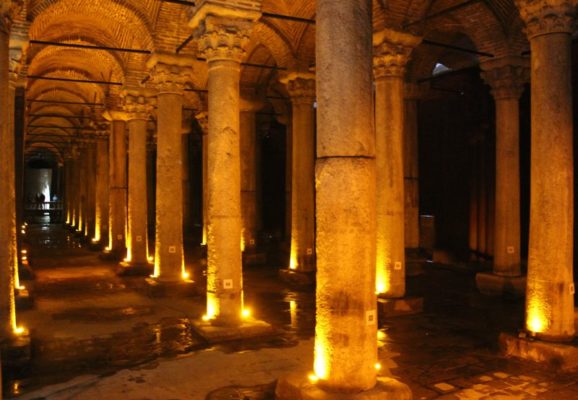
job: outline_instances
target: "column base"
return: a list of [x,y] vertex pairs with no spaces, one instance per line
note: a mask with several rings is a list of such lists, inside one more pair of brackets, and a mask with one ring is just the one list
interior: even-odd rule
[[124,252],[120,251],[110,250],[104,250],[99,256],[100,260],[106,261],[121,262],[124,258]]
[[428,258],[426,254],[419,248],[406,248],[405,250],[406,260],[405,258],[406,270],[406,276],[410,277],[422,275],[424,271],[423,265],[428,262]]
[[500,349],[505,356],[518,358],[539,363],[555,370],[567,372],[578,370],[578,345],[575,341],[568,343],[558,343],[542,341],[529,337],[519,337],[521,336],[508,333],[501,333],[499,337],[499,343]]
[[493,296],[512,295],[518,297],[522,297],[525,295],[526,287],[526,276],[511,277],[496,275],[492,273],[478,273],[476,276],[476,284],[479,291],[484,295]]
[[19,264],[18,271],[20,280],[25,280],[29,281],[35,279],[35,275],[31,267],[30,266],[29,260],[24,260]]
[[24,288],[25,289],[15,289],[15,303],[17,310],[25,310],[32,309],[34,305],[34,300],[28,289]]
[[147,293],[149,297],[190,297],[198,295],[199,293],[194,281],[190,280],[179,280],[175,281],[169,280],[161,280],[157,278],[147,278],[145,280],[147,284]]
[[243,265],[262,265],[267,263],[267,254],[266,252],[255,247],[249,248],[244,251],[242,255]]
[[298,288],[308,288],[314,286],[316,282],[316,271],[305,272],[288,269],[283,269],[279,271],[279,276],[284,282],[293,287]]
[[412,400],[412,394],[410,388],[406,385],[392,378],[384,377],[379,377],[376,386],[372,389],[367,391],[354,393],[342,393],[325,391],[314,384],[309,380],[307,376],[299,374],[293,374],[278,380],[275,392],[276,400]]
[[210,344],[214,344],[233,341],[272,336],[276,335],[278,332],[269,324],[263,321],[252,319],[242,320],[240,325],[233,326],[229,325],[221,325],[223,326],[214,325],[209,321],[198,320],[193,322],[193,326],[196,332]]
[[419,314],[423,312],[423,297],[412,297],[409,296],[401,298],[390,298],[378,297],[377,301],[378,303],[378,310],[379,314],[387,318],[392,317],[411,315]]
[[130,276],[149,276],[153,273],[154,267],[152,264],[146,263],[140,263],[126,262],[124,261],[119,264],[117,271],[117,275],[125,277]]
[[0,350],[3,368],[21,368],[30,362],[31,358],[31,339],[29,333],[25,333],[20,335],[15,335],[6,339],[0,340]]
[[88,248],[92,251],[103,251],[105,247],[105,244],[101,242],[95,242],[91,240],[88,246]]

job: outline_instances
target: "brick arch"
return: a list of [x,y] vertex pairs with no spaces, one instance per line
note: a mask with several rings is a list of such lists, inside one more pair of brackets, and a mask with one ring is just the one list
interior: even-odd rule
[[69,30],[80,23],[86,30],[87,34],[94,30],[107,33],[106,37],[111,40],[110,46],[125,47],[136,46],[148,48],[152,48],[154,43],[152,25],[143,11],[132,2],[117,0],[102,0],[98,1],[84,0],[81,7],[71,0],[40,0],[31,3],[28,14],[28,19],[32,21],[29,32],[31,38],[42,38],[49,34],[52,28],[60,26],[65,23]]

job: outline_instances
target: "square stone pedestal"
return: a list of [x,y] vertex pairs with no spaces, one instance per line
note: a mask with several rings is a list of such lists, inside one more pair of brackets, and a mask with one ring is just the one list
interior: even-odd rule
[[21,368],[31,361],[31,339],[29,333],[22,333],[24,334],[14,336],[4,340],[0,341],[0,349],[2,364],[2,368]]
[[21,289],[15,289],[15,302],[17,310],[25,310],[33,308],[34,302],[29,290],[26,288]]
[[517,297],[522,297],[525,295],[526,285],[526,276],[514,277],[509,277],[501,276],[490,273],[478,273],[476,276],[476,284],[478,289],[482,294],[490,296],[496,296],[509,295]]
[[392,378],[384,377],[379,377],[376,386],[372,389],[364,392],[352,393],[345,393],[329,392],[320,388],[310,381],[308,377],[304,374],[293,374],[278,380],[275,393],[277,400],[411,400],[412,396],[411,391],[408,386]]
[[159,280],[155,278],[147,278],[146,281],[148,290],[147,293],[150,297],[190,297],[198,295],[197,288],[194,281],[190,280],[168,281]]
[[288,284],[293,287],[300,288],[308,288],[314,286],[316,281],[316,272],[302,272],[289,269],[283,269],[279,271],[279,275],[282,280]]
[[153,273],[154,267],[152,264],[144,263],[146,264],[137,264],[129,262],[121,262],[117,270],[117,275],[125,277],[134,276],[149,276]]
[[103,243],[102,242],[98,242],[90,241],[89,245],[88,246],[91,251],[103,251],[104,247],[105,247]]
[[124,257],[125,256],[118,252],[109,251],[105,250],[99,256],[100,260],[107,261],[120,262],[122,261]]
[[262,265],[267,263],[267,253],[261,250],[257,249],[250,249],[252,250],[247,250],[243,252],[242,256],[243,264],[246,265]]
[[237,326],[218,326],[212,325],[210,321],[205,321],[201,320],[193,321],[193,326],[196,332],[210,344],[214,344],[232,341],[271,336],[277,334],[277,331],[269,324],[265,322],[253,319],[247,319]]
[[378,297],[378,310],[379,314],[385,317],[392,317],[410,315],[418,314],[423,312],[423,297],[412,297],[408,296],[403,298],[393,299]]
[[555,343],[536,340],[530,337],[523,337],[508,333],[501,333],[499,339],[500,350],[507,356],[519,358],[539,363],[553,369],[568,372],[578,370],[578,345],[576,342],[564,343]]

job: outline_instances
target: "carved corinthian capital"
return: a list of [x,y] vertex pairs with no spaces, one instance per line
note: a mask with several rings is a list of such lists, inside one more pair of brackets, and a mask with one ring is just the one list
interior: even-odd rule
[[123,90],[122,94],[123,104],[123,108],[126,113],[129,120],[142,119],[147,120],[152,112],[154,105],[154,101],[155,99],[149,91],[141,89],[132,89],[128,88]]
[[482,71],[481,75],[487,84],[491,87],[493,96],[496,100],[512,98],[517,99],[521,96],[524,88],[524,84],[528,82],[530,78],[530,70],[529,61],[520,57],[503,57],[505,58],[493,59],[481,64]]
[[239,62],[246,56],[246,50],[254,23],[261,17],[261,0],[246,1],[232,0],[225,1],[221,0],[202,0],[195,9],[189,25],[193,28],[198,39],[198,47],[200,52],[209,62],[222,60]]
[[151,56],[147,63],[147,67],[150,72],[150,77],[149,84],[161,93],[176,93],[181,94],[188,83],[192,82],[192,68],[193,60],[187,57],[172,55],[161,53],[156,53]]
[[293,103],[300,103],[313,104],[316,96],[316,86],[315,74],[308,72],[290,72],[280,80],[285,85]]
[[514,0],[520,12],[520,16],[526,25],[526,32],[529,39],[541,35],[552,33],[573,33],[575,29],[576,10],[576,6],[572,0]]
[[373,34],[374,52],[373,63],[375,79],[379,79],[393,76],[402,78],[405,74],[405,68],[410,58],[411,53],[421,42],[421,38],[413,35],[388,29],[385,29],[379,32]]

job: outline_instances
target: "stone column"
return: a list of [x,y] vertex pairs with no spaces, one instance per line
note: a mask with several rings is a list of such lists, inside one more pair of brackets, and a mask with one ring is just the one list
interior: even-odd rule
[[208,62],[208,86],[209,122],[208,145],[208,221],[207,316],[214,324],[235,325],[241,322],[243,307],[243,294],[241,240],[242,223],[241,219],[240,124],[240,62],[245,56],[245,50],[253,24],[261,15],[259,9],[250,4],[245,7],[236,7],[230,8],[218,1],[205,0],[198,6],[190,25],[196,31],[199,37],[199,50]]
[[86,215],[87,211],[86,207],[87,193],[87,184],[86,180],[87,168],[87,144],[84,140],[79,147],[79,156],[77,160],[78,169],[76,177],[76,182],[75,187],[78,192],[77,199],[77,209],[78,213],[76,231],[78,235],[82,235],[84,232],[86,221]]
[[240,116],[240,143],[241,165],[241,193],[242,237],[242,251],[247,254],[254,253],[256,250],[260,218],[259,217],[259,210],[257,206],[257,176],[258,172],[257,163],[257,146],[256,111],[261,107],[252,96],[241,101]]
[[575,30],[575,2],[561,0],[551,1],[516,0],[522,18],[525,22],[531,46],[531,88],[532,104],[530,233],[526,304],[526,329],[541,339],[555,341],[571,341],[575,335],[574,316],[573,243],[574,205],[572,84],[571,79],[572,58],[571,53],[572,34]]
[[203,132],[202,143],[202,218],[203,222],[202,233],[202,239],[201,246],[207,246],[208,214],[207,206],[208,202],[207,198],[208,170],[207,156],[208,150],[208,112],[201,112],[195,116]]
[[377,381],[376,363],[377,359],[377,319],[375,289],[376,198],[375,143],[373,131],[372,78],[372,33],[371,14],[372,2],[368,0],[317,0],[316,27],[318,125],[316,177],[317,201],[317,301],[315,352],[313,385],[292,378],[278,381],[277,398],[285,400],[300,398],[381,399],[411,399],[409,388],[392,380],[387,381],[397,387],[385,389],[383,381]]
[[85,176],[82,178],[85,186],[86,199],[85,206],[85,221],[83,233],[88,240],[94,237],[95,227],[94,225],[95,221],[95,206],[96,194],[95,190],[96,178],[96,142],[92,140],[87,141],[86,153],[86,157],[85,161],[86,165]]
[[95,211],[95,232],[93,240],[94,244],[102,245],[108,237],[109,209],[109,158],[108,149],[109,143],[108,138],[108,134],[103,134],[97,138],[96,149],[96,183],[95,194],[96,198]]
[[157,164],[156,177],[157,181],[156,196],[156,232],[154,277],[157,282],[175,283],[187,278],[184,268],[183,232],[182,139],[183,92],[185,83],[192,80],[191,60],[166,54],[156,54],[151,57],[147,65],[151,71],[151,80],[158,90],[157,101]]
[[405,107],[404,130],[403,140],[404,144],[404,152],[403,157],[404,165],[405,221],[404,231],[405,233],[405,247],[409,249],[419,249],[419,163],[418,140],[418,108],[419,88],[417,84],[409,84],[405,83]]
[[404,171],[403,153],[404,143],[404,82],[405,68],[412,50],[420,43],[420,39],[405,33],[388,30],[384,30],[374,35],[374,55],[375,95],[377,190],[377,223],[376,290],[381,296],[389,298],[399,298],[405,296],[405,254]]
[[485,294],[501,293],[505,290],[523,292],[525,284],[524,279],[509,279],[521,276],[520,235],[520,184],[519,161],[519,99],[522,93],[529,74],[529,70],[526,60],[516,57],[507,57],[486,62],[482,64],[482,76],[491,87],[495,101],[496,113],[496,160],[494,238],[493,250],[494,254],[493,274],[478,274],[476,278],[478,286]]
[[125,114],[119,111],[108,111],[109,116],[111,123],[111,133],[109,141],[109,237],[108,251],[115,259],[120,260],[125,256],[126,248],[127,198],[127,146]]
[[72,184],[72,170],[73,166],[72,160],[68,154],[65,156],[64,167],[64,175],[65,173],[64,182],[64,211],[66,214],[66,224],[70,225],[72,221],[72,204],[71,200],[72,192],[71,188]]
[[305,273],[315,271],[315,141],[315,75],[310,73],[293,72],[283,79],[291,98],[292,108],[292,152],[291,221],[291,231],[290,270]]
[[16,333],[16,319],[14,291],[15,287],[15,273],[18,263],[17,256],[17,236],[15,194],[15,162],[14,151],[15,147],[14,134],[10,128],[12,111],[10,107],[9,68],[9,28],[3,25],[4,16],[0,14],[0,146],[0,159],[2,163],[0,170],[0,193],[2,193],[2,200],[0,204],[0,250],[0,342],[9,339]]
[[78,144],[75,144],[72,149],[71,160],[71,186],[70,184],[71,192],[71,226],[73,229],[77,229],[79,225],[79,189],[78,185],[79,167],[80,169],[79,160],[79,156],[80,152]]
[[152,104],[146,93],[136,90],[127,90],[123,93],[124,99],[124,108],[127,115],[128,135],[128,208],[127,243],[127,255],[123,264],[125,272],[131,271],[132,273],[139,272],[150,274],[148,266],[148,231],[147,180],[147,160],[146,156],[147,140],[147,121],[152,110]]

